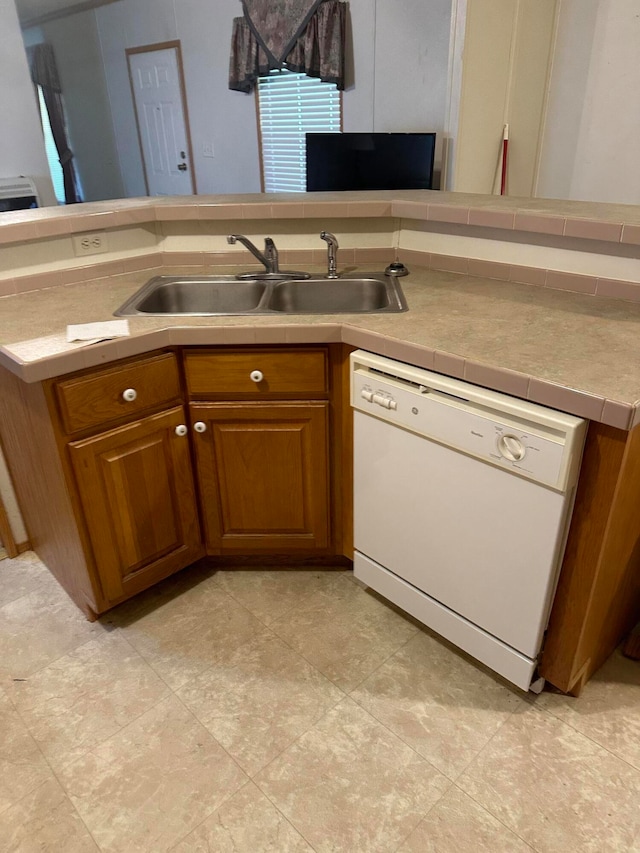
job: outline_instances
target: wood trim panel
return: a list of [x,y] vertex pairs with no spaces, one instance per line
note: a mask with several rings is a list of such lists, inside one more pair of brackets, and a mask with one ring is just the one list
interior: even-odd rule
[[336,554],[353,561],[353,420],[350,403],[350,366],[349,357],[354,348],[347,345],[330,346],[331,388],[331,413],[332,521],[334,533],[334,546]]
[[0,496],[0,543],[4,548],[7,554],[11,558],[16,557],[19,552],[17,545],[15,541],[1,494]]
[[640,600],[640,428],[628,433],[602,424],[590,423],[572,522],[540,668],[541,675],[561,690],[578,694],[584,684],[611,653],[637,619]]
[[76,515],[71,501],[47,402],[42,384],[25,384],[4,368],[0,368],[0,431],[18,500],[33,549],[82,611],[91,619],[95,618],[101,594],[88,565]]

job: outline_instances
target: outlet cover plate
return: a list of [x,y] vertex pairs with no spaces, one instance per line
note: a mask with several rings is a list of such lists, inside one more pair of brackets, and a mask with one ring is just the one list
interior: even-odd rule
[[106,232],[102,231],[95,231],[74,235],[72,236],[74,251],[76,256],[86,256],[108,252],[107,237]]

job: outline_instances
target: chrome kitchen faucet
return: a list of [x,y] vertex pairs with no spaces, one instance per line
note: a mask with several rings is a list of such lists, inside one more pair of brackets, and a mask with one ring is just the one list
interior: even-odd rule
[[228,244],[233,245],[238,242],[247,248],[265,268],[265,272],[257,273],[249,272],[240,274],[236,277],[240,280],[272,280],[295,279],[309,279],[310,273],[295,271],[281,271],[279,267],[279,257],[276,245],[271,237],[265,237],[265,249],[263,254],[245,235],[232,234],[227,237]]
[[328,260],[328,270],[326,278],[331,279],[335,279],[339,278],[337,271],[337,252],[339,245],[335,236],[331,232],[323,231],[319,234],[321,239],[327,242]]

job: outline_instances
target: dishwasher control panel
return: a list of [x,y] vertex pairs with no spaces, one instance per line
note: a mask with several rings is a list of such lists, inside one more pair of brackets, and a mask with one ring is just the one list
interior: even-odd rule
[[557,489],[566,489],[569,480],[576,481],[586,423],[580,419],[466,383],[366,353],[352,353],[352,407],[517,474]]

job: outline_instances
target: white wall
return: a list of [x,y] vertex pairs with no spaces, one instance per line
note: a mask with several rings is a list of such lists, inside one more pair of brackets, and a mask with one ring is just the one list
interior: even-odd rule
[[640,136],[640,107],[637,100],[640,87],[640,7],[637,0],[561,0],[560,12],[537,191],[537,196],[638,204],[640,200],[640,169],[638,165],[638,140]]
[[43,205],[53,205],[57,204],[48,168],[39,116],[24,49],[14,0],[0,0],[0,31],[2,35],[0,53],[0,114],[3,118],[0,136],[0,177],[30,176],[34,179]]
[[[258,192],[260,188],[256,119],[254,97],[229,91],[227,83],[232,18],[242,11],[236,0],[219,0],[215,4],[201,0],[128,0],[95,10],[104,57],[124,180],[128,195],[142,194],[144,186],[124,55],[125,48],[176,39],[181,40],[198,193]],[[451,0],[433,0],[428,4],[418,0],[350,0],[353,52],[350,79],[343,98],[345,131],[436,131],[441,139],[445,116]],[[203,145],[213,143],[214,158],[203,157]]]
[[504,125],[509,123],[510,141],[507,183],[507,194],[519,196],[532,196],[535,184],[541,125],[543,116],[557,0],[469,0],[466,4],[466,28],[460,84],[459,117],[451,183],[453,189],[460,192],[491,193],[496,181]]
[[[64,85],[72,140],[87,199],[124,195],[137,196],[146,193],[125,55],[126,48],[177,40],[181,42],[198,193],[259,192],[260,182],[255,97],[228,90],[228,72],[232,19],[242,13],[237,0],[122,0],[95,9],[63,18],[40,27],[44,37],[54,45]],[[435,169],[439,170],[446,109],[451,0],[350,0],[350,47],[348,83],[343,98],[344,130],[349,131],[435,131],[438,135]],[[98,118],[106,95],[111,115]],[[204,156],[204,146],[213,143],[214,158]]]
[[440,171],[442,155],[442,141],[447,110],[448,62],[452,0],[401,0],[351,0],[350,9],[353,26],[353,42],[355,73],[355,86],[348,87],[344,97],[344,127],[345,131],[404,132],[433,131],[437,132],[436,171]]
[[[145,187],[125,56],[125,48],[176,40],[181,41],[197,190],[201,193],[260,192],[260,179],[254,98],[228,90],[228,72],[232,17],[242,11],[236,0],[217,0],[216,4],[198,0],[127,0],[98,8],[95,12],[103,55],[126,195],[145,195]],[[203,157],[204,143],[213,143],[214,157]]]

